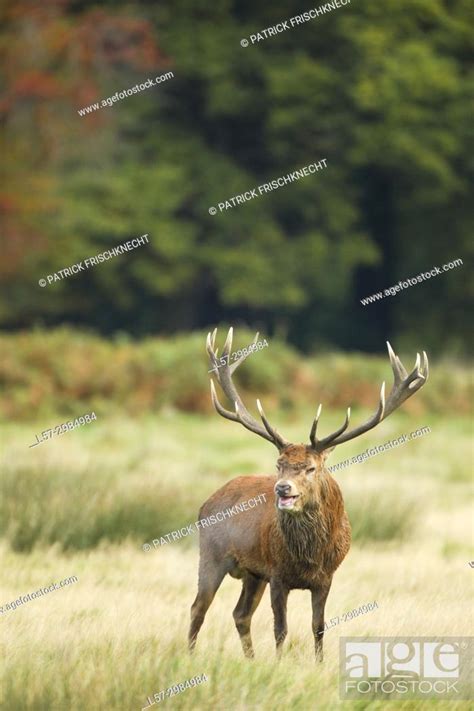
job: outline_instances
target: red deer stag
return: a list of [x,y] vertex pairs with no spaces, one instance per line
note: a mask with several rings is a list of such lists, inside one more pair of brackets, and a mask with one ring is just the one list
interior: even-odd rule
[[309,445],[290,443],[269,423],[258,399],[257,403],[262,425],[251,415],[244,405],[232,381],[232,374],[248,355],[244,355],[230,366],[229,361],[232,350],[232,330],[230,328],[219,363],[215,346],[216,330],[207,337],[207,350],[218,381],[224,393],[234,406],[234,411],[226,410],[219,402],[211,379],[211,393],[213,404],[220,415],[236,422],[275,445],[279,452],[275,476],[244,476],[233,479],[213,494],[200,509],[199,518],[209,517],[251,497],[265,494],[265,503],[226,521],[226,525],[201,527],[198,593],[192,606],[189,645],[192,650],[206,613],[226,573],[243,581],[242,591],[233,615],[245,656],[254,657],[250,631],[251,619],[269,582],[277,653],[279,657],[287,632],[286,610],[289,591],[293,589],[310,589],[312,598],[312,628],[317,659],[322,659],[325,603],[330,589],[333,575],[350,549],[351,531],[340,488],[325,466],[326,457],[334,447],[370,431],[424,385],[428,377],[428,359],[423,351],[423,366],[418,355],[413,370],[409,375],[387,342],[394,379],[392,390],[386,400],[383,383],[377,410],[366,422],[348,431],[350,408],[342,426],[330,435],[320,439],[316,436],[321,409],[320,405],[311,428]]

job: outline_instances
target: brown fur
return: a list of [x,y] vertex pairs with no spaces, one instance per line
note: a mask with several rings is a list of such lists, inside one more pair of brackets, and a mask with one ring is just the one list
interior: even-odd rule
[[[237,503],[265,494],[266,502],[214,525],[200,530],[199,591],[192,608],[192,620],[190,632],[190,647],[193,648],[206,612],[225,574],[244,579],[242,595],[233,614],[246,656],[253,656],[250,634],[250,619],[260,600],[266,584],[270,583],[272,602],[275,619],[275,634],[278,652],[286,635],[286,598],[291,589],[310,589],[313,597],[313,627],[317,656],[322,657],[322,640],[324,625],[324,606],[334,573],[350,548],[350,526],[339,487],[324,465],[325,454],[318,454],[305,445],[290,445],[281,453],[277,464],[278,476],[249,476],[233,479],[212,495],[201,508],[199,517],[204,518],[230,508]],[[289,487],[292,495],[299,494],[293,510],[282,510],[277,508],[276,483]],[[315,473],[307,473],[310,467],[315,467]]]

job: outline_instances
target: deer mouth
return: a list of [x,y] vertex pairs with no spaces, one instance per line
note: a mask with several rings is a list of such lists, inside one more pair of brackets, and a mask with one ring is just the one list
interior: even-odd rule
[[278,496],[278,508],[281,509],[293,509],[296,501],[299,497],[299,495],[294,495],[296,496]]

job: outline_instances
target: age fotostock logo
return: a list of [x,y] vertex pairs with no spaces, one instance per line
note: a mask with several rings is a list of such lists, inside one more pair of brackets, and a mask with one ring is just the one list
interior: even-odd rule
[[453,699],[468,699],[472,697],[473,648],[472,637],[382,637],[378,638],[356,637],[340,638],[340,699],[356,699],[378,697],[395,700],[415,697]]

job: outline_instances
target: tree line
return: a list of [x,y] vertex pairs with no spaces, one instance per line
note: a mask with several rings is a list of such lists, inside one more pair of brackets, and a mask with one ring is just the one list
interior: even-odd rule
[[[0,106],[5,147],[5,180],[0,190],[3,238],[1,325],[8,330],[69,323],[109,334],[122,330],[136,336],[200,328],[222,320],[260,325],[304,349],[325,345],[378,351],[386,338],[461,353],[467,350],[470,195],[472,142],[468,76],[469,4],[467,0],[388,0],[382,4],[359,0],[254,45],[241,46],[240,39],[298,13],[295,1],[285,0],[277,8],[248,2],[181,0],[154,5],[63,1],[34,7],[29,2],[8,0],[3,28],[5,90]],[[42,289],[38,279],[145,233],[150,245]],[[328,169],[213,215],[209,207],[324,158]],[[359,300],[405,278],[461,257],[463,267],[436,280],[366,307]],[[174,73],[170,80],[82,117],[77,110],[168,70]]]

